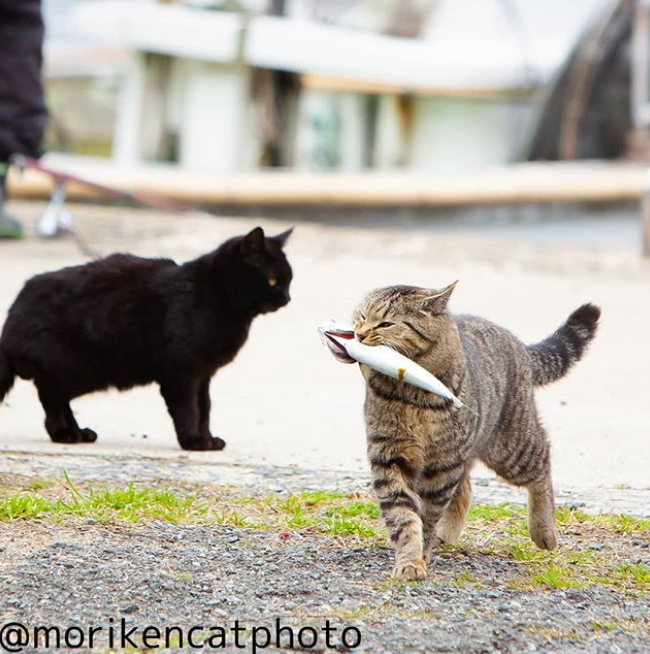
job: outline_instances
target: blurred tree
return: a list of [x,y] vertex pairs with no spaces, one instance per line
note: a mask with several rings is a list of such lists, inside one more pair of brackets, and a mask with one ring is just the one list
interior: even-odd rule
[[635,0],[617,0],[579,41],[544,103],[528,156],[532,160],[610,159],[620,157],[626,153],[632,122],[630,97],[631,89],[631,70],[630,44],[636,4]]
[[[294,165],[295,151],[295,134],[298,117],[298,106],[301,86],[299,75],[287,71],[264,69],[254,69],[252,77],[253,96],[256,101],[262,144],[259,160],[260,167],[285,167]],[[285,16],[287,11],[287,0],[270,0],[268,13],[273,16]]]

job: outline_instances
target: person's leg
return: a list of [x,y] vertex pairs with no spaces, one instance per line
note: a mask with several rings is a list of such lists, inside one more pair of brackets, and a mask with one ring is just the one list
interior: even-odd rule
[[1,46],[0,67],[0,163],[7,163],[12,154],[20,154],[37,159],[41,153],[42,141],[47,119],[42,78],[42,50],[44,34],[44,27],[41,11],[40,0],[0,0],[0,42]]
[[0,59],[0,237],[18,237],[22,235],[22,225],[7,215],[4,205],[6,198],[6,165],[13,154],[20,154],[35,158],[40,157],[42,140],[47,118],[42,80],[42,50],[44,31],[40,0],[0,0],[0,43],[2,47]]
[[0,162],[0,239],[12,238],[17,239],[22,238],[23,234],[23,229],[22,225],[19,221],[7,214],[5,206],[6,198],[6,166]]

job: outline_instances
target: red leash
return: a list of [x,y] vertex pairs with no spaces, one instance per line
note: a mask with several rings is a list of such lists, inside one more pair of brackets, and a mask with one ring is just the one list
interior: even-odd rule
[[170,199],[154,195],[138,193],[122,190],[77,176],[73,174],[51,168],[42,164],[38,160],[20,155],[12,155],[10,163],[21,170],[30,169],[49,175],[55,182],[70,182],[79,184],[95,190],[104,195],[130,201],[173,213],[183,213],[197,211],[196,207]]

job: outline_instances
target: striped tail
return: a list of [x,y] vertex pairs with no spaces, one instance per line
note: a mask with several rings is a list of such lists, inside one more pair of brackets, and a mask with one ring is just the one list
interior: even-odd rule
[[575,363],[581,359],[585,352],[588,345],[594,337],[596,333],[601,312],[598,306],[591,304],[585,304],[572,313],[567,320],[555,333],[538,344],[526,346],[531,359],[533,375],[533,381],[536,386],[542,386],[553,382],[563,377]]

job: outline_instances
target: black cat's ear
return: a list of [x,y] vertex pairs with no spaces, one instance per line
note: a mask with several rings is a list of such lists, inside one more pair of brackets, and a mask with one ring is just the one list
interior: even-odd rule
[[263,252],[265,247],[265,236],[262,227],[256,227],[243,238],[242,245],[243,251],[247,254],[255,254]]
[[291,227],[291,228],[269,239],[273,241],[277,244],[283,249],[287,241],[291,235],[295,227]]
[[442,290],[434,292],[429,296],[425,298],[421,306],[421,311],[427,314],[438,314],[442,313],[446,310],[448,302],[458,282],[457,280]]

